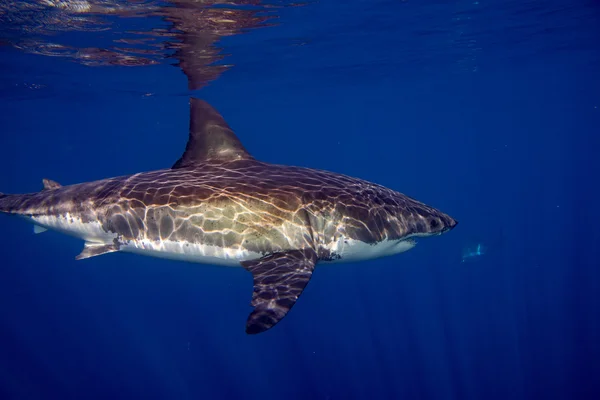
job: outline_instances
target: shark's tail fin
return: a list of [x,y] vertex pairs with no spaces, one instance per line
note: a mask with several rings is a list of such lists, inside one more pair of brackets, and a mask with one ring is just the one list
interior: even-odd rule
[[2,201],[6,199],[7,195],[1,192],[0,193],[0,212],[6,212],[5,209],[5,201]]
[[43,203],[45,202],[44,200],[48,194],[54,193],[54,190],[59,189],[62,187],[59,183],[48,179],[43,179],[43,188],[40,192],[21,194],[7,194],[0,192],[0,213],[23,214],[28,214],[31,210],[31,200],[35,200],[38,206],[38,210],[44,209]]
[[6,199],[7,195],[1,192],[0,193],[0,213],[5,212],[7,212],[6,207]]
[[0,192],[0,213],[11,213],[13,208],[14,208],[14,196]]

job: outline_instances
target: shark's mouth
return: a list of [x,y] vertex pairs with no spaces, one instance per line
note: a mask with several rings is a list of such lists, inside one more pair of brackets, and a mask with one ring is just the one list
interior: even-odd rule
[[320,261],[324,261],[329,263],[346,262],[352,262],[383,257],[404,252],[413,248],[417,243],[416,237],[410,237],[393,240],[386,240],[370,243],[348,238],[343,238],[333,243],[329,251],[332,257],[324,258],[319,258]]

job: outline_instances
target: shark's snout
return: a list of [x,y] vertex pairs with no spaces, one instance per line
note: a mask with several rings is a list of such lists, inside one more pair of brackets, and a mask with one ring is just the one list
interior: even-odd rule
[[433,212],[429,211],[424,212],[419,214],[420,220],[425,222],[424,227],[422,223],[417,226],[422,227],[422,233],[427,234],[436,235],[444,233],[449,231],[453,229],[458,223],[456,220],[448,215],[438,211]]
[[453,229],[458,223],[458,221],[447,215],[444,215],[445,218],[443,219],[444,223],[444,227],[441,232],[442,233],[448,232],[449,231]]

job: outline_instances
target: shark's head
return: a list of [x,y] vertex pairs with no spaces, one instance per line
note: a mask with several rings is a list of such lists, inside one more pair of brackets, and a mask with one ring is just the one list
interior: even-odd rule
[[382,187],[372,186],[366,190],[362,190],[360,196],[339,207],[341,218],[337,231],[342,235],[335,240],[331,249],[335,257],[332,261],[356,261],[392,255],[406,251],[415,246],[416,239],[440,235],[451,230],[457,225],[457,221],[448,215],[432,207],[426,205],[400,193]]
[[379,219],[385,219],[383,240],[414,242],[414,239],[441,235],[453,229],[458,223],[455,219],[437,209],[422,203],[399,193],[395,192],[390,197],[391,199],[390,204],[381,211],[379,215]]

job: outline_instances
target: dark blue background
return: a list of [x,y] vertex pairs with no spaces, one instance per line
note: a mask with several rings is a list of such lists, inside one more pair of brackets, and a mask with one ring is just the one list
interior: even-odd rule
[[[0,189],[6,193],[39,191],[44,177],[67,184],[168,167],[181,155],[187,138],[189,94],[210,101],[225,117],[255,158],[270,162],[315,167],[361,177],[396,189],[449,213],[461,222],[450,234],[422,241],[413,251],[390,258],[319,268],[296,306],[280,325],[265,334],[250,337],[243,332],[252,290],[252,277],[244,270],[174,262],[118,253],[76,262],[83,243],[52,232],[33,236],[31,224],[2,216],[0,234],[0,397],[8,399],[82,398],[261,399],[591,399],[600,397],[600,222],[598,181],[600,134],[600,14],[595,2],[460,1],[455,3],[371,1],[340,2],[324,1],[278,11],[277,25],[222,40],[227,63],[235,66],[203,90],[189,93],[185,76],[174,66],[90,68],[56,58],[22,54],[6,47],[1,49]],[[464,247],[482,242],[490,252],[473,262],[460,263]]]

